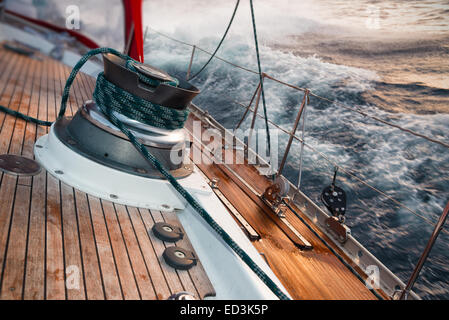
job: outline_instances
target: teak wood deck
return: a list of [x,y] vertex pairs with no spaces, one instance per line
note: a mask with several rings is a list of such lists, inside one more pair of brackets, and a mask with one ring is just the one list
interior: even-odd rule
[[[154,236],[150,230],[154,223],[164,221],[180,226],[175,213],[164,213],[115,204],[90,196],[63,183],[43,170],[33,178],[0,173],[0,299],[167,299],[171,294],[182,291],[188,291],[201,298],[216,294],[200,262],[188,271],[175,270],[166,264],[162,256],[164,249],[173,244],[165,243]],[[59,108],[62,90],[71,69],[58,62],[38,54],[32,59],[0,48],[0,104],[29,115],[45,120],[54,120]],[[36,139],[47,133],[48,128],[32,124],[0,112],[0,154],[8,153],[33,158],[33,146]],[[71,90],[68,113],[74,113],[84,100],[90,99],[95,80],[83,74],[79,74]],[[190,250],[194,250],[185,236],[177,245]],[[79,288],[75,279],[76,275],[80,275]]]
[[[162,253],[168,244],[157,239],[148,231],[155,222],[166,220],[180,225],[175,213],[164,213],[114,204],[91,196],[68,186],[43,170],[38,176],[22,178],[0,172],[0,299],[166,299],[170,294],[181,291],[189,291],[202,298],[214,294],[214,290],[201,264],[188,271],[176,271],[163,262]],[[218,188],[227,201],[231,203],[262,238],[252,242],[294,299],[375,299],[375,297],[325,245],[290,211],[286,213],[288,221],[313,245],[313,250],[299,250],[268,212],[269,208],[243,185],[222,164],[197,164],[208,179],[219,178]],[[0,104],[44,120],[54,120],[59,108],[62,90],[71,69],[56,61],[38,54],[32,59],[0,48]],[[48,128],[35,125],[0,112],[0,154],[19,154],[33,159],[33,146],[36,139],[47,133]],[[84,101],[90,99],[95,80],[80,72],[72,87],[67,112],[73,114]],[[270,183],[252,165],[229,165],[261,194]],[[70,266],[77,266],[82,280],[79,289],[67,289],[65,284],[72,276]],[[188,240],[183,240],[182,247],[192,248]],[[187,124],[187,130],[191,129],[192,115]],[[315,229],[320,235],[329,240],[319,229]],[[234,152],[232,148],[222,152]],[[336,246],[336,251],[345,256]],[[196,148],[202,147],[194,142]],[[304,216],[305,220],[314,225]]]

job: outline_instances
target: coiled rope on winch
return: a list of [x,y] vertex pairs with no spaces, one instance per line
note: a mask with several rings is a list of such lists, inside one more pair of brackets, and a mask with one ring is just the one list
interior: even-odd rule
[[[128,115],[132,118],[140,121],[144,120],[156,126],[170,128],[178,128],[182,127],[188,115],[187,111],[181,115],[171,109],[151,103],[119,88],[104,78],[103,73],[98,75],[97,82],[93,96],[97,104],[110,121],[124,133],[145,159],[157,169],[170,183],[175,189],[225,242],[279,299],[288,300],[289,298],[279,287],[252,259],[211,216],[191,194],[183,187],[179,183],[159,161],[156,157],[151,154],[144,145],[140,143],[131,131],[115,116],[113,112]],[[100,54],[110,53],[128,61],[126,67],[132,70],[128,62],[139,63],[129,57],[111,48],[100,48],[91,50],[81,57],[70,73],[65,85],[62,96],[60,109],[57,120],[61,119],[65,115],[70,89],[77,74],[90,57]],[[10,109],[0,105],[0,110],[17,117],[39,125],[51,126],[52,122],[40,120]],[[141,80],[153,82],[154,78]],[[164,83],[171,85],[177,85],[177,83]]]
[[[187,109],[177,110],[152,103],[138,96],[132,94],[108,81],[102,72],[98,75],[95,90],[93,94],[94,99],[98,105],[107,105],[110,111],[114,111],[127,117],[149,125],[170,130],[183,128],[185,122],[189,113]],[[155,87],[160,84],[157,80],[151,79],[152,87]],[[172,82],[161,82],[170,85],[175,84]],[[143,81],[148,84],[148,81]],[[129,106],[133,106],[131,109]]]

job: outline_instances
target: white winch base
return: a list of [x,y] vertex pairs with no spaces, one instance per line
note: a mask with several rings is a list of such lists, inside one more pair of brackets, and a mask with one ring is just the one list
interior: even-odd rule
[[[59,140],[55,134],[53,124],[49,134],[38,139],[34,147],[34,152],[36,159],[47,171],[58,179],[73,187],[96,197],[121,204],[163,211],[171,211],[175,209],[182,209],[186,208],[186,202],[172,186],[168,181],[160,179],[153,179],[126,173],[105,166],[89,159],[75,152]],[[177,180],[190,194],[207,194],[211,192],[199,173],[195,171],[187,177]]]

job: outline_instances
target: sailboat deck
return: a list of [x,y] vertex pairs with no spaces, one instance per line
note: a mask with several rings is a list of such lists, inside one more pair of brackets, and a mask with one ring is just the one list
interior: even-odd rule
[[[167,265],[162,257],[162,253],[169,244],[158,239],[149,231],[154,223],[163,221],[180,226],[175,213],[165,213],[115,204],[88,195],[65,184],[43,170],[38,175],[31,177],[17,176],[0,172],[0,299],[166,299],[173,293],[188,291],[201,298],[215,294],[214,289],[200,263],[188,271],[176,270]],[[36,54],[31,58],[0,48],[0,104],[42,120],[54,120],[60,103],[62,90],[70,71],[68,67],[43,55]],[[33,159],[33,146],[36,139],[47,133],[48,128],[32,124],[0,112],[0,154],[16,154]],[[73,85],[68,105],[68,114],[73,114],[82,103],[90,98],[95,80],[83,74],[79,74]],[[188,239],[184,239],[175,244],[189,250],[193,249]]]
[[[156,221],[170,221],[179,225],[176,215],[119,205],[93,197],[68,186],[44,171],[32,178],[0,173],[0,299],[166,299],[170,294],[181,291],[189,291],[202,298],[214,294],[214,290],[201,264],[189,271],[177,271],[166,265],[161,254],[168,244],[157,239],[148,231]],[[250,192],[221,164],[197,164],[208,179],[219,178],[219,190],[258,233],[262,239],[252,242],[294,299],[375,299],[374,295],[350,271],[292,212],[287,211],[287,219],[313,246],[313,250],[299,250],[271,217],[267,213],[268,207]],[[58,62],[38,53],[33,59],[3,49],[0,52],[0,104],[42,120],[54,120],[59,108],[62,90],[71,69]],[[47,129],[0,112],[0,154],[15,154],[33,158],[33,146],[36,139],[47,133]],[[68,114],[73,114],[84,101],[90,99],[94,86],[94,79],[80,73],[73,84],[68,105]],[[260,193],[270,184],[252,165],[229,165]],[[68,289],[72,276],[78,272],[81,278],[79,289]],[[192,248],[187,239],[182,242],[183,247]],[[186,125],[189,130],[193,116]],[[222,152],[233,152],[232,148]],[[324,238],[329,239],[315,228]]]

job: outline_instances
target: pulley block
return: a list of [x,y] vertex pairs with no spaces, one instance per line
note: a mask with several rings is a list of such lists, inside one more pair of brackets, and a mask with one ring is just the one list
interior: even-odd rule
[[321,194],[321,199],[323,203],[329,211],[333,216],[339,217],[340,220],[344,221],[344,216],[346,212],[346,193],[342,188],[335,185],[338,168],[336,168],[334,174],[333,181],[331,185],[324,188]]

